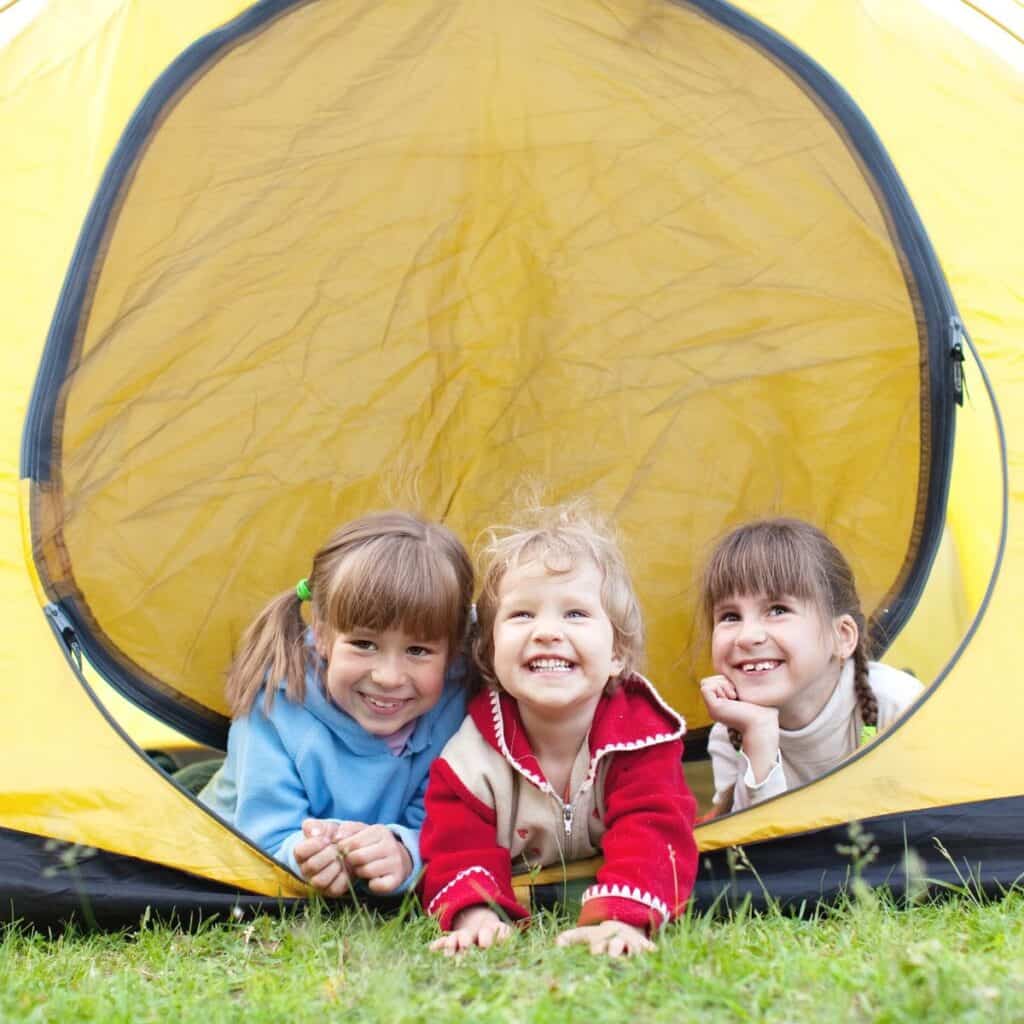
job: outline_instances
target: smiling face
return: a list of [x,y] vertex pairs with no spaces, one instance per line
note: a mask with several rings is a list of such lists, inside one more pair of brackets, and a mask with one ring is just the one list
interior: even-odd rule
[[782,728],[798,729],[813,720],[831,696],[839,677],[842,660],[852,655],[858,640],[857,626],[848,614],[826,623],[813,603],[788,596],[779,597],[735,595],[716,604],[713,611],[712,660],[716,673],[723,675],[736,687],[740,699],[757,705],[779,709]]
[[318,637],[317,650],[327,661],[325,687],[329,699],[358,722],[368,733],[378,736],[391,735],[435,706],[442,693],[448,652],[448,639],[424,640],[399,629],[376,631],[357,628],[335,634],[333,640],[322,644]]
[[493,630],[494,651],[493,660],[494,674],[501,686],[526,709],[537,714],[568,711],[593,712],[610,678],[622,671],[623,663],[615,652],[613,626],[601,603],[602,574],[597,565],[586,559],[566,573],[552,573],[540,561],[530,561],[508,570],[501,581]]

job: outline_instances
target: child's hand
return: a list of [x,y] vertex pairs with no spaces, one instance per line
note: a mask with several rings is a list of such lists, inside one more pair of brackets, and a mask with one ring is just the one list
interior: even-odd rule
[[328,821],[317,819],[304,819],[302,826],[304,838],[295,845],[293,852],[301,873],[308,884],[326,896],[337,898],[343,896],[350,886],[345,866],[338,852],[336,842],[342,833],[365,827],[361,823]]
[[383,825],[365,825],[347,821],[341,825],[335,837],[338,852],[349,874],[366,880],[371,891],[378,894],[391,893],[407,879],[413,867],[412,858],[405,846],[391,830]]
[[700,687],[702,696],[713,721],[718,722],[745,735],[750,729],[778,732],[778,708],[768,707],[741,700],[735,685],[723,675],[715,675],[702,680]]
[[735,685],[722,675],[705,678],[701,683],[701,693],[712,719],[740,733],[742,737],[742,748],[749,761],[756,783],[762,783],[774,768],[779,752],[779,737],[778,708],[768,707],[741,700]]
[[479,905],[466,908],[456,914],[453,920],[453,930],[430,944],[430,949],[450,956],[461,953],[475,945],[485,948],[504,941],[511,935],[512,927],[487,906]]
[[623,922],[608,920],[599,924],[579,927],[562,932],[556,940],[557,946],[567,946],[573,944],[588,944],[593,955],[605,955],[613,957],[629,956],[653,950],[655,946],[642,930]]

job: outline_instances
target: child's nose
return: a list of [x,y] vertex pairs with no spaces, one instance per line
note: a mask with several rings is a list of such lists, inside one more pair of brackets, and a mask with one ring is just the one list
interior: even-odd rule
[[739,643],[749,645],[757,645],[764,642],[766,638],[766,632],[762,623],[755,619],[751,619],[741,622],[739,633]]
[[561,621],[557,616],[547,615],[540,615],[534,621],[533,637],[538,641],[547,642],[560,639],[562,635]]
[[371,671],[371,677],[374,683],[381,686],[398,686],[402,681],[402,669],[397,659],[381,655],[376,661]]

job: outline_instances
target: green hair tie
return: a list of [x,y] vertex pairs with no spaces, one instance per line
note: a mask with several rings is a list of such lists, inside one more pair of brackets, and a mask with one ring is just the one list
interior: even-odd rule
[[859,746],[864,746],[871,742],[877,735],[877,726],[864,724],[862,727],[860,734]]
[[300,602],[305,602],[311,600],[311,590],[310,590],[308,578],[303,578],[295,585],[295,592]]

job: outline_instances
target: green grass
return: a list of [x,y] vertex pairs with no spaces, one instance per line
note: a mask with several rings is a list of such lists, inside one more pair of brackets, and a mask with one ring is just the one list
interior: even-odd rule
[[68,932],[55,939],[7,928],[0,943],[0,1021],[304,1022],[343,1019],[347,1022],[531,1021],[540,1024],[707,1021],[1001,1021],[1024,1020],[1024,895],[1014,891],[1001,901],[981,901],[964,895],[903,911],[873,894],[810,919],[740,913],[729,919],[694,916],[663,933],[657,952],[628,962],[599,960],[581,949],[557,950],[551,940],[563,921],[549,915],[504,947],[451,962],[425,949],[434,927],[422,918],[381,920],[354,909],[334,914],[316,906],[285,919],[259,918],[252,922],[215,922],[191,933],[153,924],[119,935]]

